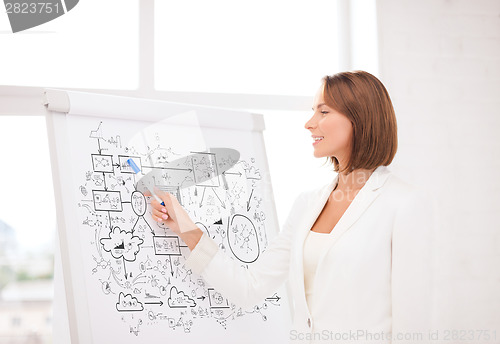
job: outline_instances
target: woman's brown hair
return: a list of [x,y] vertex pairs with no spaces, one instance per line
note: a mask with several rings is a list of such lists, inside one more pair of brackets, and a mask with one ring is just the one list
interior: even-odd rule
[[324,85],[323,95],[326,105],[346,116],[352,122],[353,132],[351,144],[351,153],[346,165],[339,171],[339,162],[335,156],[328,159],[333,163],[335,172],[352,171],[359,168],[366,169],[373,169],[381,165],[387,166],[392,162],[397,150],[397,123],[393,106],[389,95],[383,84],[372,74],[362,71],[343,72],[330,76],[324,76],[323,81]]

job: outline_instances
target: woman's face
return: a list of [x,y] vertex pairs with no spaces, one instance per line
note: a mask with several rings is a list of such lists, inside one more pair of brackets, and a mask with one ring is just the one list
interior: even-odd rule
[[344,115],[327,106],[324,101],[323,92],[323,84],[319,89],[315,96],[313,104],[313,116],[305,124],[305,128],[310,130],[313,139],[314,157],[329,157],[333,156],[337,158],[341,164],[347,160],[351,150],[350,144],[353,130],[351,121]]

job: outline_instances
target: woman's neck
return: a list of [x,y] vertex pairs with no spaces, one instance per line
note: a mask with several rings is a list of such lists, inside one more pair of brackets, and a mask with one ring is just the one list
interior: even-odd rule
[[375,169],[368,170],[366,169],[355,169],[348,174],[346,173],[339,173],[339,177],[338,182],[336,190],[346,191],[345,192],[361,189],[365,184]]

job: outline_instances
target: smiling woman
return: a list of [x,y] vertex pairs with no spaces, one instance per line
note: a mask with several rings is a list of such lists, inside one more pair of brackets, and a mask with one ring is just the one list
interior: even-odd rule
[[[369,170],[381,165],[389,165],[393,160],[397,150],[397,121],[389,94],[382,83],[371,74],[363,71],[346,72],[324,77],[323,84],[316,94],[313,108],[314,116],[304,125],[313,134],[315,150],[313,154],[317,157],[328,156],[334,165],[335,171],[340,172],[350,171],[360,168]],[[322,133],[329,133],[326,137]]]
[[[385,88],[377,78],[367,72],[358,71],[338,73],[324,78],[324,84],[315,97],[312,118],[304,125],[313,135],[314,156],[331,158],[338,173],[328,184],[299,194],[278,237],[274,239],[256,263],[244,268],[235,262],[204,232],[199,228],[184,232],[173,229],[192,251],[184,265],[200,276],[237,306],[247,308],[256,304],[285,282],[289,282],[293,304],[293,323],[289,339],[321,342],[323,333],[339,334],[343,340],[346,334],[355,333],[355,339],[365,343],[391,342],[390,334],[397,336],[414,333],[425,334],[431,329],[432,295],[432,237],[434,222],[434,211],[428,194],[393,174],[387,166],[392,162],[397,150],[397,125],[391,101]],[[190,217],[169,193],[161,196],[165,205],[152,201],[154,219],[159,222],[176,222],[176,217]],[[384,333],[383,339],[372,335]]]

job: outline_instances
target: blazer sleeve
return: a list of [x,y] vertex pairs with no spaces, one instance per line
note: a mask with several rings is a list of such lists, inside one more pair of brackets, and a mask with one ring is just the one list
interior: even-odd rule
[[392,330],[393,340],[397,336],[420,336],[418,342],[428,342],[428,333],[432,329],[433,309],[433,295],[434,285],[433,281],[434,261],[434,236],[436,220],[436,214],[432,197],[421,191],[415,191],[404,201],[399,205],[395,218],[392,236],[392,272],[391,276],[392,296]]
[[291,246],[295,230],[296,217],[300,215],[301,204],[304,198],[304,194],[300,194],[296,199],[293,205],[281,232],[271,242],[256,262],[251,264],[246,268],[219,249],[218,245],[205,233],[195,247],[186,261],[185,266],[203,277],[205,281],[233,303],[245,309],[252,307],[271,295],[285,282],[289,272]]

